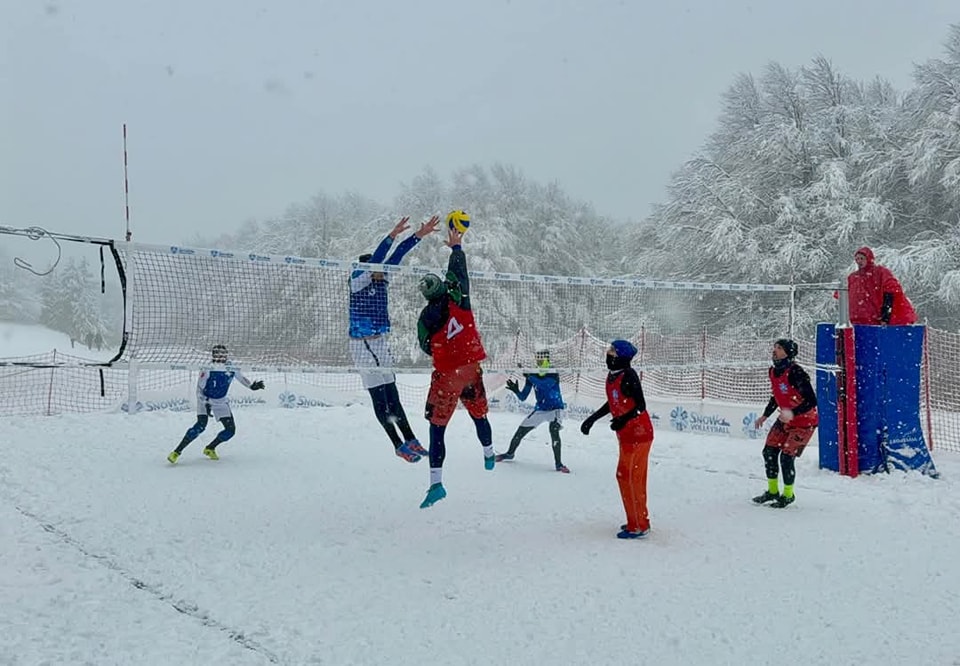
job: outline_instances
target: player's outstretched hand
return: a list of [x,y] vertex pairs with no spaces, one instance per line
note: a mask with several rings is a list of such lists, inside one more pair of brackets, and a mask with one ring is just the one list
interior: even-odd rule
[[389,234],[392,239],[396,239],[400,234],[409,229],[409,216],[404,216],[393,228]]
[[463,234],[452,227],[448,229],[448,238],[446,242],[447,245],[452,248],[462,243]]
[[439,216],[433,215],[427,222],[423,223],[415,233],[416,237],[421,239],[437,230],[440,220]]
[[251,390],[263,390],[265,387],[265,383],[261,380],[257,380],[252,382],[250,386]]

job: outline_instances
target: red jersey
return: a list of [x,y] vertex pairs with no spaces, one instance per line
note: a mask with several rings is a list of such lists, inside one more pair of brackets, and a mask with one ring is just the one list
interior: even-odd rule
[[474,363],[478,363],[487,357],[477,328],[472,310],[462,308],[451,299],[449,303],[449,314],[443,326],[430,337],[431,354],[435,370],[446,371]]
[[[619,372],[615,376],[609,377],[605,385],[608,405],[609,405],[611,417],[615,418],[628,413],[639,406],[633,397],[624,394],[621,388],[624,372]],[[617,432],[618,441],[644,441],[653,439],[653,432],[652,423],[648,412],[644,410],[628,422],[626,426]]]
[[[773,397],[778,407],[782,410],[787,409],[791,410],[805,401],[798,389],[789,382],[789,371],[785,371],[777,377],[774,373],[774,368],[770,368],[768,372],[771,383]],[[813,427],[818,425],[818,409],[814,407],[808,411],[796,415],[787,424],[794,427]]]

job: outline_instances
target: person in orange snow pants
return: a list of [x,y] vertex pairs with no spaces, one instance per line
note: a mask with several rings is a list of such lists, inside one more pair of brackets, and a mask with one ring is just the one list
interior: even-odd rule
[[630,364],[637,351],[634,345],[626,340],[614,340],[606,352],[606,363],[609,371],[605,384],[607,401],[581,424],[581,432],[587,435],[596,421],[608,414],[612,417],[609,427],[616,432],[620,450],[617,471],[617,480],[627,519],[616,536],[621,539],[633,539],[645,537],[650,529],[646,488],[649,453],[653,442],[653,427],[646,405],[639,376]]

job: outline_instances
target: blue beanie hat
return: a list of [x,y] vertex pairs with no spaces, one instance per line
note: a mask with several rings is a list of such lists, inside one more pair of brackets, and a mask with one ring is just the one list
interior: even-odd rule
[[631,359],[637,354],[637,350],[635,346],[627,340],[618,339],[611,342],[611,346],[615,351],[618,358]]

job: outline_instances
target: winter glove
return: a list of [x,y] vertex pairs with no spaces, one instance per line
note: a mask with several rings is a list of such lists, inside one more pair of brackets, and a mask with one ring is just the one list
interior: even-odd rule
[[883,303],[881,308],[880,319],[883,324],[888,324],[892,313],[893,294],[888,292],[883,294]]
[[506,382],[506,388],[515,394],[519,392],[519,384],[516,380],[512,379],[508,379]]
[[629,421],[639,414],[635,408],[625,414],[612,418],[610,425],[611,430],[618,431],[625,427]]
[[265,388],[265,383],[261,380],[257,380],[252,382],[250,386],[251,390],[261,390]]
[[583,421],[580,427],[581,432],[585,435],[589,435],[589,433],[595,421],[591,418],[587,418],[587,419]]

